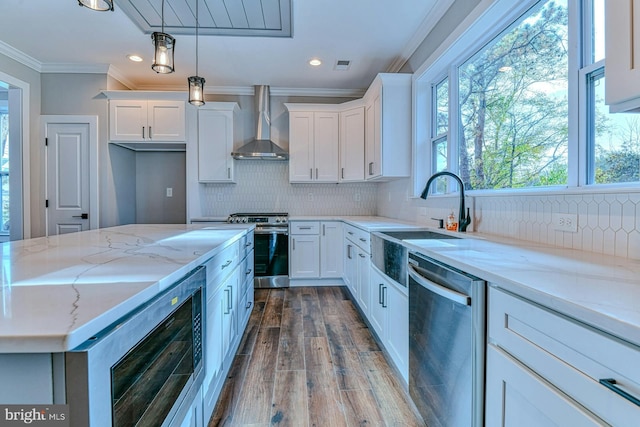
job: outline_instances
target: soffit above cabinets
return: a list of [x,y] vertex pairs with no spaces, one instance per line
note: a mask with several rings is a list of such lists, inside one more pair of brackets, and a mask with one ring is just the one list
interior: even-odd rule
[[[292,37],[291,8],[291,0],[199,0],[198,10],[199,35],[240,36],[283,37]],[[164,26],[165,32],[174,35],[195,35],[195,10],[196,0],[165,0],[164,9]],[[162,0],[117,0],[116,4],[124,11],[126,15],[146,33],[161,31],[162,25],[161,13],[162,9]]]

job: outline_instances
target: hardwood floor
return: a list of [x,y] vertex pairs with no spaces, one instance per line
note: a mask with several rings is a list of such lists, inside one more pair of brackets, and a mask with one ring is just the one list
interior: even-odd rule
[[308,287],[279,289],[255,289],[255,307],[217,405],[208,426],[250,426],[254,427],[279,426],[309,427],[344,426],[424,426],[395,373],[389,366],[376,342],[351,301],[344,287]]

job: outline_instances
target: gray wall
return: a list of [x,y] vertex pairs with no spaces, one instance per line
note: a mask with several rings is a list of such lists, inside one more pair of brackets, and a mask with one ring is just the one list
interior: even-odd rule
[[[135,182],[135,153],[120,147],[114,147],[108,144],[108,105],[107,100],[100,92],[108,88],[109,82],[106,74],[77,74],[45,73],[41,75],[42,85],[42,104],[41,115],[93,115],[98,116],[99,153],[99,181],[100,227],[106,227],[135,222],[135,191],[130,188]],[[43,177],[40,185],[44,185]]]
[[[136,191],[136,222],[153,224],[168,223],[186,223],[186,157],[184,152],[137,152],[135,165],[136,177],[135,185]],[[166,188],[172,188],[172,197],[166,197]]]

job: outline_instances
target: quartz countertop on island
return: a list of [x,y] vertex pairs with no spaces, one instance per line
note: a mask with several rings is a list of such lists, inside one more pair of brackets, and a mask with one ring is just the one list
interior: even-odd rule
[[254,226],[212,227],[179,224],[165,225],[142,225],[138,224],[92,230],[83,232],[4,243],[0,247],[2,263],[2,283],[0,297],[0,353],[50,353],[68,351],[150,299],[227,246],[237,240]]

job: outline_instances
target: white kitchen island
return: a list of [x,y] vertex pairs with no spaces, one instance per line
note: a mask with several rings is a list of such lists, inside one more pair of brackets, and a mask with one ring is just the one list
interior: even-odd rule
[[214,227],[176,224],[172,225],[128,225],[57,236],[5,243],[0,247],[2,263],[0,308],[0,404],[40,404],[63,403],[64,390],[58,390],[53,378],[62,361],[56,356],[74,348],[106,327],[152,298],[194,269],[243,237],[254,226]]

